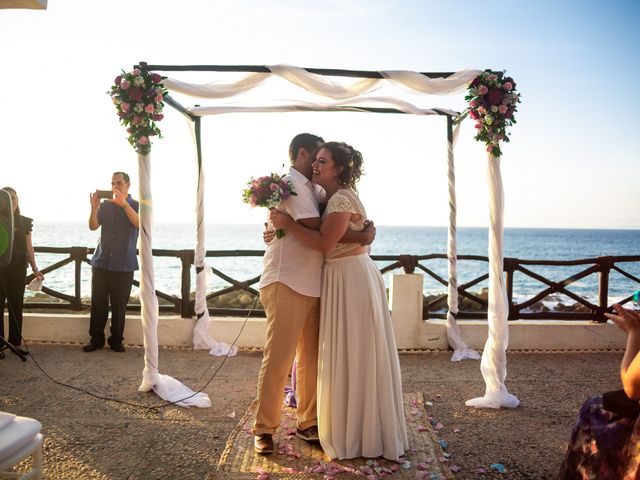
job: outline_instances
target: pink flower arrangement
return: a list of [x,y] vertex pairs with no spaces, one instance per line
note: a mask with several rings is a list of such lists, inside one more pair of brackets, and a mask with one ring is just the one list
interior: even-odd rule
[[469,103],[468,113],[471,118],[476,121],[475,126],[477,130],[475,140],[485,142],[487,151],[495,156],[501,156],[500,141],[509,142],[507,129],[516,123],[514,114],[517,110],[517,104],[521,102],[520,96],[516,91],[516,84],[511,77],[505,76],[505,72],[496,72],[489,70],[485,70],[470,83],[467,94],[465,98]]
[[[264,176],[257,178],[252,177],[247,184],[248,188],[243,190],[243,202],[251,205],[251,207],[265,207],[270,209],[278,207],[282,201],[287,200],[290,196],[298,194],[293,190],[291,182],[286,180],[283,175],[273,173],[268,176]],[[285,236],[284,230],[277,228],[276,233],[277,238],[281,238]]]
[[165,118],[162,113],[164,105],[163,100],[168,91],[161,83],[164,77],[156,73],[150,73],[145,70],[136,68],[130,72],[124,72],[115,78],[109,93],[116,108],[121,125],[127,127],[128,141],[139,154],[147,155],[150,151],[151,145],[150,137],[155,136],[162,138],[160,128],[155,124]]

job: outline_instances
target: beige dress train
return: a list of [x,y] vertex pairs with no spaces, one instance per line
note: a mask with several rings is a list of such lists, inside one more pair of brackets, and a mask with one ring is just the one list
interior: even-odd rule
[[[325,453],[334,460],[361,457],[375,458],[380,456],[392,460],[398,460],[408,447],[403,407],[401,373],[384,283],[378,268],[367,253],[336,258],[330,252],[325,261],[321,299],[318,386],[318,423],[320,441]],[[349,229],[361,229],[366,213],[355,193],[349,190],[341,190],[329,199],[325,215],[335,211],[348,211],[362,214],[362,219],[356,224],[351,224]],[[342,245],[334,253],[342,254],[350,248]]]

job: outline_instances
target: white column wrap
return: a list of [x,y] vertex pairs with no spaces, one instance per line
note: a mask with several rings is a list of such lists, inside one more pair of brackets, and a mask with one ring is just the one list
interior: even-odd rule
[[474,350],[469,348],[462,338],[460,330],[455,317],[458,312],[457,251],[457,206],[456,199],[454,153],[453,152],[459,133],[460,124],[458,123],[453,132],[452,142],[448,143],[448,182],[449,204],[448,253],[448,302],[447,325],[447,336],[449,345],[455,350],[450,361],[460,361],[464,359],[472,359],[476,360],[480,359],[480,355]]
[[503,238],[504,196],[500,168],[500,158],[488,153],[488,175],[490,218],[489,241],[489,261],[488,336],[482,356],[481,365],[481,370],[486,386],[484,397],[475,398],[467,401],[465,405],[486,408],[515,407],[519,406],[519,400],[506,389],[505,382],[507,372],[506,351],[508,344],[508,302],[505,282],[503,274]]
[[208,329],[211,321],[206,299],[208,281],[210,277],[210,268],[205,262],[206,251],[205,242],[204,203],[205,180],[204,165],[198,165],[198,183],[196,205],[196,232],[197,240],[195,250],[194,262],[197,269],[196,284],[195,309],[197,321],[193,334],[193,342],[195,350],[209,350],[209,354],[217,356],[226,355],[233,356],[237,354],[237,347],[229,345],[225,343],[215,341],[209,333]]
[[158,313],[158,303],[155,290],[152,244],[153,207],[150,183],[150,155],[138,155],[140,188],[139,186],[140,206],[139,212],[140,224],[139,249],[141,270],[140,289],[141,312],[145,353],[142,380],[139,391],[149,391],[153,389],[156,394],[165,400],[181,406],[190,406],[207,407],[211,405],[208,395],[204,393],[195,393],[183,384],[169,376],[159,374],[158,367],[158,342],[157,335]]

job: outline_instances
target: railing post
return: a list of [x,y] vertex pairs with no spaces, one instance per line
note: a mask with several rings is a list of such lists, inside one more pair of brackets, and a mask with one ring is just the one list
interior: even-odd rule
[[192,318],[193,312],[192,303],[190,299],[191,287],[191,267],[194,261],[194,250],[182,250],[178,252],[182,263],[181,280],[180,314],[182,318]]
[[513,281],[515,266],[515,260],[511,258],[504,258],[504,269],[506,273],[506,286],[508,301],[508,306],[509,310],[508,315],[508,320],[517,320],[517,313],[513,303]]
[[74,299],[71,305],[72,309],[77,310],[81,310],[81,270],[82,262],[86,259],[86,255],[87,251],[86,247],[71,247],[70,252],[70,257],[74,260],[75,270],[74,295]]
[[605,323],[607,319],[604,314],[608,306],[608,299],[609,277],[610,270],[613,264],[613,257],[609,256],[599,257],[597,260],[599,268],[599,305],[597,310],[595,313],[595,321]]

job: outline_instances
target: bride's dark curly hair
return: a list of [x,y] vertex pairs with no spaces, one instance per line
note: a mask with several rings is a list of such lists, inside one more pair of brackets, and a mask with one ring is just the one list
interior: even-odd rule
[[333,160],[335,164],[342,167],[342,171],[339,176],[338,181],[342,187],[349,187],[356,190],[356,185],[360,178],[364,174],[363,165],[363,158],[360,152],[344,142],[327,142],[320,147],[325,148],[330,151]]

